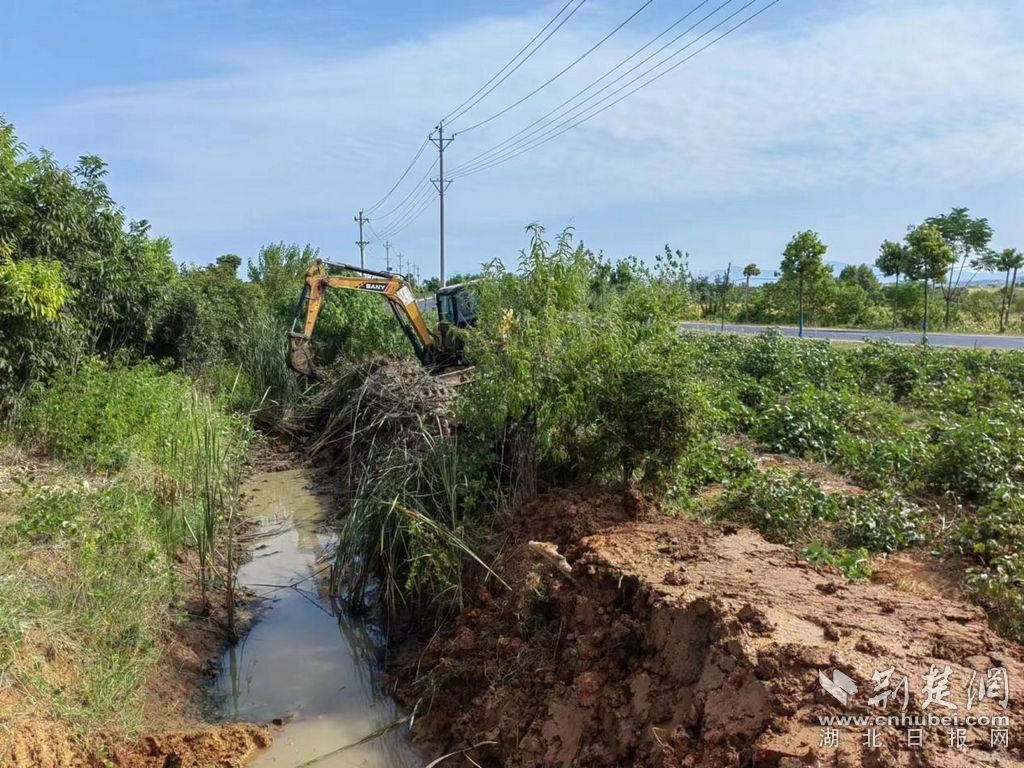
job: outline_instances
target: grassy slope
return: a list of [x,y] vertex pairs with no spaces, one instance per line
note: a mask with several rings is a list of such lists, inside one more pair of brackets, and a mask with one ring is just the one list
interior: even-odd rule
[[[197,578],[195,551],[204,545],[210,553],[223,539],[216,525],[231,503],[232,477],[240,471],[248,435],[245,424],[222,413],[185,378],[147,366],[109,371],[98,365],[87,365],[75,376],[57,380],[27,408],[0,455],[0,574],[0,718],[8,725],[27,717],[58,721],[82,733],[99,729],[133,732],[141,726],[145,682],[163,652],[169,629],[185,618],[180,599]],[[211,554],[207,576],[222,579]]]

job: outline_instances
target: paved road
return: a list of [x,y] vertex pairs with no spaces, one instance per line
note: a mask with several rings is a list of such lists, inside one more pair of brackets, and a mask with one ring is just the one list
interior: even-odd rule
[[[928,333],[928,343],[933,346],[1024,350],[1024,337],[1016,336],[1000,336],[975,334]],[[857,342],[867,339],[874,340],[887,339],[899,344],[909,344],[920,343],[921,336],[920,332],[904,331],[878,331],[847,329],[836,329],[804,328],[804,338]],[[773,327],[785,336],[798,336],[798,328],[789,326],[767,326],[731,324],[725,323],[725,332],[734,333],[759,334]],[[680,324],[684,330],[721,331],[721,324],[714,323],[685,322]]]

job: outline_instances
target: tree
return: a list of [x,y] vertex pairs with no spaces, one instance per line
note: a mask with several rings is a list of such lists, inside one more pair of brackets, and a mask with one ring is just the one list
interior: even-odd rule
[[[167,238],[152,238],[146,221],[130,221],[112,199],[104,181],[106,166],[98,156],[82,156],[74,167],[62,167],[48,151],[31,154],[17,138],[12,125],[0,118],[0,268],[0,328],[0,411],[13,392],[60,369],[72,366],[85,354],[100,354],[108,358],[122,350],[137,355],[146,353],[154,313],[162,304],[176,272]],[[46,294],[60,298],[58,315],[38,309],[47,303]]]
[[1011,305],[1018,270],[1024,266],[1024,253],[1012,248],[1007,248],[999,252],[989,251],[973,261],[971,266],[977,269],[989,271],[1000,271],[1005,273],[1004,287],[1001,293],[1001,298],[999,314],[999,331],[1003,332],[1008,324]]
[[691,282],[690,291],[697,300],[701,318],[706,317],[713,312],[717,290],[711,279],[705,276],[692,278]]
[[743,275],[745,279],[744,304],[744,321],[746,321],[749,302],[749,287],[751,278],[758,277],[761,273],[760,267],[753,263],[749,263],[743,270]]
[[725,274],[717,275],[714,279],[714,283],[720,296],[720,317],[723,331],[724,329],[727,306],[728,295],[731,285],[731,263]]
[[1008,248],[1001,251],[999,264],[1000,268],[1008,271],[1012,270],[1012,275],[1008,282],[1008,289],[1007,293],[1005,313],[1006,323],[1008,325],[1017,278],[1018,270],[1024,269],[1024,253],[1016,249]]
[[798,316],[800,333],[802,337],[804,321],[804,291],[805,283],[813,286],[828,275],[828,270],[821,259],[828,249],[816,232],[806,230],[796,234],[786,246],[780,268],[783,280],[787,282],[796,281],[798,285]]
[[952,268],[954,249],[946,240],[937,225],[925,224],[909,230],[905,238],[908,250],[908,261],[905,267],[907,278],[924,281],[924,312],[922,341],[927,342],[929,283],[942,281],[946,276],[948,270]]
[[875,262],[876,267],[887,277],[895,277],[895,288],[893,295],[892,329],[896,329],[899,293],[899,282],[901,274],[905,276],[909,258],[907,245],[886,239],[881,245],[879,255]]
[[924,224],[935,226],[950,249],[947,271],[948,280],[943,289],[943,299],[945,304],[944,327],[948,329],[951,319],[951,303],[960,295],[960,283],[964,268],[972,256],[980,254],[986,250],[993,233],[987,219],[970,217],[968,208],[956,207],[948,214],[932,217],[926,220]]
[[318,249],[308,244],[302,247],[296,244],[286,245],[283,241],[262,247],[256,259],[248,261],[247,272],[249,281],[261,286],[270,307],[277,308],[282,301],[293,301],[298,289],[302,284],[306,270],[319,255]]

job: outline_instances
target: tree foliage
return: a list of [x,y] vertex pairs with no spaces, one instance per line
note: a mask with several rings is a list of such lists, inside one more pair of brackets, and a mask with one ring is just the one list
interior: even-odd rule
[[62,167],[49,152],[30,153],[18,140],[12,125],[0,119],[0,315],[6,332],[0,340],[0,410],[8,409],[17,393],[32,381],[74,363],[80,355],[99,354],[109,359],[121,350],[142,354],[149,337],[152,321],[166,285],[175,272],[168,239],[151,237],[147,221],[129,221],[112,200],[104,182],[107,166],[96,156],[82,156],[74,167]]

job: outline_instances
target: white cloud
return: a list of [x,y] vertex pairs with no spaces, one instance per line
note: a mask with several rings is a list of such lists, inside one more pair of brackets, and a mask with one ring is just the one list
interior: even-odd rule
[[[462,216],[478,221],[562,220],[587,207],[684,199],[769,195],[778,190],[839,188],[854,184],[971,186],[1024,176],[1024,86],[1024,47],[1014,31],[1022,13],[1014,4],[893,0],[857,4],[840,13],[804,17],[796,8],[764,16],[652,86],[580,128],[494,171],[458,181]],[[485,18],[423,37],[368,50],[348,48],[310,53],[285,49],[215,52],[224,69],[219,76],[92,90],[39,116],[52,137],[58,128],[118,167],[122,195],[172,236],[242,230],[275,222],[348,220],[355,211],[377,199],[392,183],[440,113],[461,101],[543,23],[546,13],[514,18]],[[648,40],[651,33],[620,34],[578,69],[513,114],[456,140],[448,155],[453,164],[526,124]],[[473,113],[481,116],[521,95],[586,49],[628,10],[618,3],[573,20],[535,57]]]

